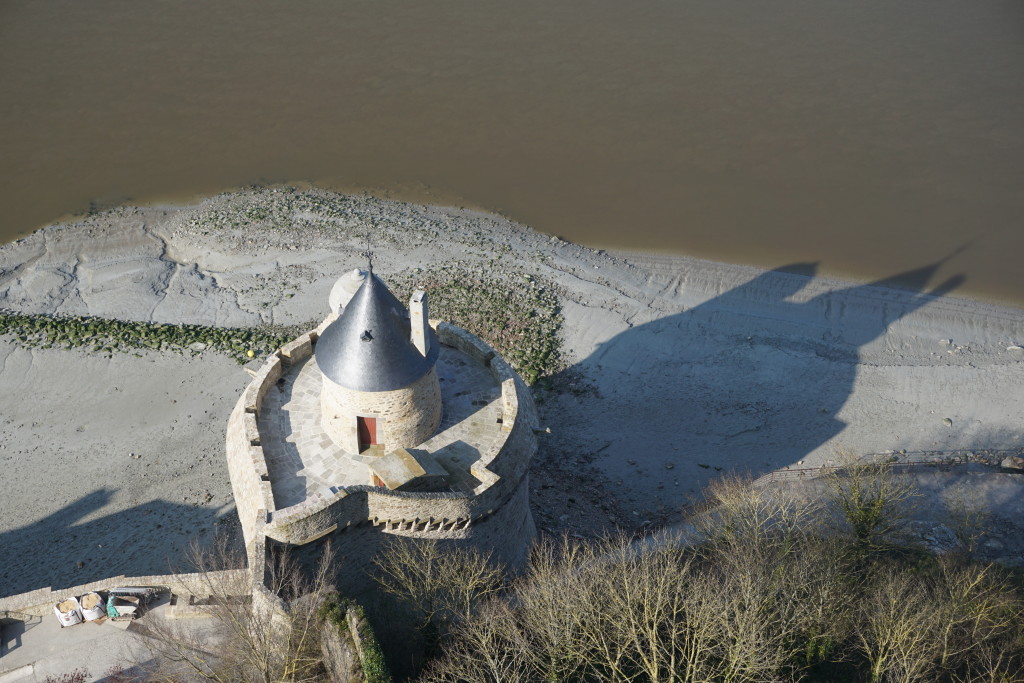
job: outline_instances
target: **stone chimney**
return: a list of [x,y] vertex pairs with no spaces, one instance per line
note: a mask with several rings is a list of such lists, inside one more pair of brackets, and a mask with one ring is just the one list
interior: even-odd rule
[[426,357],[429,350],[430,338],[427,305],[427,293],[421,290],[417,290],[412,294],[409,307],[411,334],[411,341],[422,356]]

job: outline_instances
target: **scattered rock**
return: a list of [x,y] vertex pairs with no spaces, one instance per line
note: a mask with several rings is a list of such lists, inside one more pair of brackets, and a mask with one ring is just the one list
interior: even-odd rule
[[922,535],[922,539],[931,552],[938,554],[943,554],[952,550],[958,547],[959,543],[954,532],[946,526],[942,524],[937,524],[926,531]]

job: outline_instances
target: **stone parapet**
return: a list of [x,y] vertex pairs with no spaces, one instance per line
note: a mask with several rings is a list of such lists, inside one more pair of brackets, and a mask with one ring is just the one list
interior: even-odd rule
[[131,576],[119,575],[83,584],[60,589],[46,587],[0,599],[0,613],[11,612],[41,616],[52,614],[52,606],[69,595],[79,596],[87,592],[100,591],[122,586],[142,586],[165,587],[176,593],[194,593],[195,587],[207,581],[216,582],[236,582],[240,585],[248,585],[250,574],[249,569],[232,569],[234,570],[213,571],[203,574],[195,573]]
[[278,352],[283,360],[290,365],[294,365],[311,356],[316,341],[319,337],[320,328],[306,333],[285,345]]
[[319,338],[330,324],[337,320],[339,316],[337,313],[331,313],[326,317],[314,331],[317,340]]
[[286,368],[311,356],[318,335],[315,330],[302,335],[269,356],[250,382],[229,418],[226,433],[226,452],[236,507],[241,523],[244,538],[247,548],[255,541],[254,530],[257,519],[265,519],[267,514],[276,510],[269,474],[258,425],[258,417],[267,393],[280,379]]
[[406,535],[434,536],[467,530],[473,524],[487,517],[503,506],[525,478],[535,442],[531,429],[522,426],[512,432],[504,447],[511,451],[508,458],[502,459],[506,471],[500,476],[485,468],[475,466],[470,470],[482,483],[471,493],[394,491],[372,486],[352,486],[316,493],[302,503],[270,514],[263,533],[278,542],[299,545],[319,538],[330,532],[367,524],[379,527],[384,531]]
[[261,445],[261,440],[258,428],[256,415],[254,413],[246,412],[241,417],[242,423],[242,427],[245,441],[248,445],[257,447]]
[[280,379],[283,371],[281,358],[276,352],[269,356],[265,363],[255,375],[253,380],[247,387],[243,396],[245,412],[257,415],[268,390]]
[[253,530],[257,519],[266,515],[275,509],[267,465],[258,428],[257,416],[267,392],[281,377],[283,370],[281,357],[274,352],[256,374],[230,414],[227,426],[225,449],[236,508],[241,524],[244,540],[247,547],[254,541]]
[[316,539],[334,529],[342,531],[355,526],[368,525],[380,527],[384,530],[431,534],[464,528],[476,517],[484,516],[486,512],[477,509],[475,497],[469,494],[435,493],[391,491],[371,486],[350,486],[332,493],[317,494],[304,503],[273,514],[265,529],[266,535],[278,542],[299,545],[308,539]]
[[496,354],[493,348],[469,332],[460,327],[444,322],[437,323],[436,333],[440,342],[458,349],[483,365],[487,365]]
[[254,581],[262,586],[269,547],[275,544],[306,549],[325,538],[338,538],[341,563],[358,574],[367,570],[374,550],[386,535],[409,536],[472,544],[513,564],[521,563],[534,532],[528,505],[528,466],[536,447],[536,416],[530,391],[511,367],[490,346],[463,329],[444,322],[435,325],[438,340],[486,367],[501,389],[494,427],[479,424],[481,439],[472,445],[479,449],[479,457],[467,467],[476,482],[472,491],[424,492],[394,490],[364,485],[329,487],[308,495],[301,503],[277,510],[257,420],[266,394],[284,371],[313,354],[317,337],[315,330],[282,347],[256,374],[228,421],[227,452],[230,475]]
[[470,466],[470,472],[480,483],[471,493],[437,493],[394,491],[372,486],[351,486],[317,492],[298,505],[270,512],[264,534],[281,543],[300,544],[307,539],[316,539],[335,529],[343,529],[370,523],[390,532],[434,535],[439,532],[450,532],[468,528],[470,524],[486,517],[502,506],[526,475],[536,443],[532,428],[525,422],[511,425],[503,440],[481,454],[480,460]]

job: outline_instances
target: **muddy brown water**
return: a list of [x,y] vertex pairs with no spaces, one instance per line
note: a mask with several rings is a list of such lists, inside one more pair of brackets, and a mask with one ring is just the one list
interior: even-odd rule
[[774,267],[793,261],[819,261],[825,272],[867,278],[886,276],[947,256],[967,244],[937,275],[966,274],[965,294],[1024,302],[1024,278],[1019,275],[1024,240],[1024,3],[951,0],[785,0],[755,3],[730,0],[433,0],[429,2],[363,0],[138,2],[134,0],[0,0],[0,238],[6,241],[62,216],[96,206],[184,199],[254,182],[308,182],[340,189],[365,188],[385,196],[490,208],[542,230],[593,246],[660,250]]

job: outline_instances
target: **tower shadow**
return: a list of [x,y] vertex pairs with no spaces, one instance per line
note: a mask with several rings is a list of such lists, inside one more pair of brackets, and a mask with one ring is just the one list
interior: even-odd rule
[[29,524],[0,533],[0,597],[48,587],[59,589],[121,575],[134,576],[162,575],[192,568],[182,566],[182,551],[195,539],[202,544],[213,539],[219,525],[227,533],[232,547],[241,556],[243,548],[235,523],[236,517],[233,509],[220,510],[159,500],[151,500],[130,508],[100,514],[113,499],[116,490],[104,488],[86,494],[57,511]]
[[[798,263],[776,268],[685,311],[630,328],[613,337],[568,371],[568,375],[589,377],[600,389],[592,395],[554,401],[554,408],[567,416],[548,414],[550,422],[570,418],[595,427],[588,443],[575,443],[612,482],[634,507],[677,507],[682,498],[693,495],[720,473],[738,469],[756,475],[797,463],[837,437],[847,424],[836,415],[851,396],[857,376],[861,349],[882,337],[893,324],[962,285],[965,278],[958,274],[929,289],[927,285],[949,256],[940,261],[877,281],[833,290],[813,281],[818,264]],[[553,456],[574,446],[555,437],[547,445]]]

